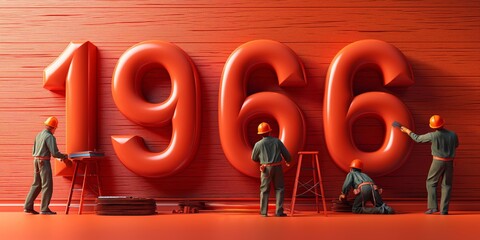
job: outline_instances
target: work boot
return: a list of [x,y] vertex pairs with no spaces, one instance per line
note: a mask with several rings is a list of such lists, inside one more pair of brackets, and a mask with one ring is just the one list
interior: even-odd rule
[[437,212],[439,211],[435,208],[431,208],[433,209],[429,209],[424,213],[427,214],[432,214],[436,212]]
[[38,212],[33,209],[24,209],[24,211],[25,213],[35,215],[40,213]]
[[40,214],[45,215],[56,215],[57,213],[53,211],[43,211],[41,212],[40,213]]
[[282,214],[276,214],[277,217],[285,217],[288,215],[284,213],[280,213]]
[[384,208],[384,214],[395,214],[395,213],[394,209],[389,206],[385,205]]

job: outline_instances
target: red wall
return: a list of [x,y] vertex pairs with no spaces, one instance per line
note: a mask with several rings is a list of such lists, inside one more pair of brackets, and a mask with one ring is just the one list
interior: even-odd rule
[[[323,132],[323,102],[325,79],[329,64],[338,51],[350,43],[364,39],[379,39],[392,44],[403,52],[413,69],[415,84],[410,88],[388,90],[406,104],[414,117],[416,130],[421,134],[429,131],[427,122],[430,115],[439,114],[445,117],[448,127],[458,133],[461,143],[455,165],[453,200],[480,199],[480,164],[477,160],[480,119],[480,1],[328,1],[201,1],[81,1],[77,2],[20,0],[0,3],[0,202],[23,202],[32,181],[32,166],[31,149],[34,136],[41,128],[46,116],[55,115],[61,122],[56,134],[60,149],[65,151],[65,97],[42,88],[42,71],[63,51],[70,41],[90,41],[98,47],[98,148],[106,153],[107,157],[101,164],[102,183],[106,195],[129,195],[162,198],[190,197],[211,198],[258,198],[258,180],[242,175],[229,164],[222,151],[218,131],[218,111],[219,83],[224,63],[234,49],[246,42],[257,39],[272,39],[283,43],[295,51],[305,65],[308,84],[303,88],[276,89],[293,99],[304,113],[308,131],[304,150],[319,150],[327,197],[337,197],[345,174],[333,163],[326,150]],[[113,152],[110,136],[120,134],[142,135],[152,150],[161,151],[170,140],[170,127],[159,128],[154,131],[137,126],[119,112],[112,99],[111,86],[113,69],[122,53],[135,44],[145,40],[161,40],[176,44],[191,57],[199,72],[202,95],[202,130],[200,144],[196,157],[186,169],[175,176],[164,178],[145,178],[135,175],[123,166]],[[429,145],[415,144],[407,162],[397,171],[375,180],[385,188],[386,198],[424,198],[426,194],[424,181],[431,161]],[[355,126],[354,133],[360,148],[372,151],[382,140],[381,125],[374,121],[365,120]],[[159,102],[169,95],[170,88],[168,79],[158,83],[151,82],[157,76],[167,76],[160,70],[148,75],[144,89],[145,97]],[[378,89],[380,76],[374,71],[366,71],[358,74],[354,89],[356,93]],[[254,73],[248,87],[249,92],[262,90],[277,79],[273,71],[263,70]],[[68,178],[55,177],[54,200],[63,200],[67,197]],[[294,173],[287,172],[287,196],[291,193]],[[249,137],[252,142],[257,140],[253,133]],[[252,83],[260,80],[266,82],[261,84]]]

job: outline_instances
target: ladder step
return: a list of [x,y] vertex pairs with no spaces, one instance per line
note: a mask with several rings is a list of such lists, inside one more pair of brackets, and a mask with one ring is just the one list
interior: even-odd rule
[[84,176],[91,177],[95,177],[98,175],[94,174],[92,174],[82,175],[84,174],[80,175],[78,174],[75,176],[80,177],[86,177]]
[[301,170],[315,170],[318,168],[312,167],[302,167]]

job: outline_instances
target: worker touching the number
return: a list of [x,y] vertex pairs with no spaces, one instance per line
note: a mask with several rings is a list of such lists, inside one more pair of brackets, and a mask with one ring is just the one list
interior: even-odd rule
[[[39,213],[34,210],[34,202],[40,191],[42,192],[41,207],[41,214],[48,215],[56,214],[56,212],[51,211],[49,208],[50,201],[53,193],[53,182],[51,165],[50,160],[51,156],[61,159],[61,161],[67,159],[68,155],[59,152],[56,141],[56,139],[53,135],[58,125],[58,120],[54,117],[49,117],[44,123],[46,128],[39,133],[38,133],[35,139],[32,154],[34,158],[34,180],[25,202],[24,209],[24,213],[37,214]],[[64,163],[68,164],[69,160]]]
[[422,135],[417,135],[407,128],[402,126],[401,131],[408,134],[415,142],[422,143],[431,142],[431,151],[433,158],[426,182],[426,186],[428,195],[428,210],[424,213],[431,214],[438,212],[438,208],[436,194],[436,188],[441,176],[443,178],[442,182],[441,211],[441,215],[447,215],[448,211],[452,185],[453,175],[453,160],[455,156],[456,150],[459,144],[458,137],[455,133],[444,128],[444,119],[438,115],[434,115],[430,118],[429,127],[436,130]]
[[[342,192],[338,199],[341,201],[345,201],[349,191],[352,187],[354,189],[353,191],[356,196],[352,208],[352,213],[379,214],[393,214],[394,210],[390,207],[385,204],[380,196],[382,189],[378,188],[370,177],[366,174],[362,172],[363,164],[360,159],[356,159],[351,162],[350,167],[350,171],[347,175],[342,188]],[[369,202],[373,202],[373,207],[364,207]]]
[[253,149],[251,157],[253,161],[260,163],[261,178],[260,195],[260,214],[263,216],[268,216],[268,202],[270,189],[270,185],[272,181],[276,192],[276,210],[275,215],[279,217],[287,216],[284,212],[283,204],[284,200],[284,192],[285,188],[284,183],[284,176],[282,168],[282,155],[285,160],[288,167],[292,157],[280,139],[270,136],[271,129],[269,123],[261,122],[258,127],[258,134],[262,136],[262,139],[256,143]]

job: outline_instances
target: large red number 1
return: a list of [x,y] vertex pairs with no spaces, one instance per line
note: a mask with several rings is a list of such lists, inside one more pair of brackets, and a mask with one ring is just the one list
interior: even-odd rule
[[[69,153],[81,151],[94,150],[96,145],[96,56],[97,50],[96,46],[89,42],[77,43],[71,42],[57,59],[44,70],[44,88],[53,91],[65,91],[66,99],[66,152]],[[55,161],[55,175],[67,176],[72,174],[71,168],[67,168],[65,164]]]
[[[124,135],[112,136],[112,143],[119,160],[129,169],[136,174],[147,177],[165,177],[176,173],[186,167],[194,157],[199,144],[200,130],[200,88],[199,79],[194,64],[186,53],[175,45],[166,42],[154,41],[147,41],[138,44],[126,51],[120,58],[113,74],[112,94],[119,111],[132,121],[142,126],[161,126],[172,122],[172,136],[169,146],[163,151],[159,153],[150,151],[146,146],[142,138],[138,136]],[[172,86],[171,93],[167,100],[161,103],[153,103],[146,101],[138,89],[144,74],[156,66],[163,66],[170,74]]]
[[[395,47],[382,41],[376,40],[365,40],[352,43],[341,50],[333,60],[327,74],[324,107],[324,124],[326,143],[329,152],[335,163],[345,171],[349,171],[349,164],[353,159],[358,158],[364,162],[365,171],[373,175],[386,175],[401,166],[407,158],[412,144],[407,135],[401,133],[398,129],[394,129],[391,125],[393,121],[397,121],[409,127],[413,126],[412,116],[405,105],[397,97],[385,92],[367,92],[354,97],[352,93],[352,82],[356,72],[364,66],[373,66],[383,73],[384,85],[390,87],[405,87],[413,84],[413,76],[410,68],[403,54]],[[387,132],[382,146],[374,152],[363,152],[356,147],[351,135],[352,126],[355,121],[366,116],[382,119],[385,123]]]
[[225,65],[220,85],[219,110],[219,128],[221,144],[225,154],[230,163],[239,171],[246,175],[259,178],[258,165],[251,160],[252,147],[245,137],[246,127],[249,121],[253,118],[260,115],[267,115],[276,119],[280,128],[279,137],[294,157],[303,145],[305,138],[305,125],[302,112],[292,100],[283,94],[272,92],[261,92],[246,96],[246,86],[250,73],[257,68],[268,66],[272,67],[276,72],[280,86],[306,86],[306,79],[303,66],[295,52],[281,43],[269,40],[256,40],[244,44],[236,49],[230,56]]

